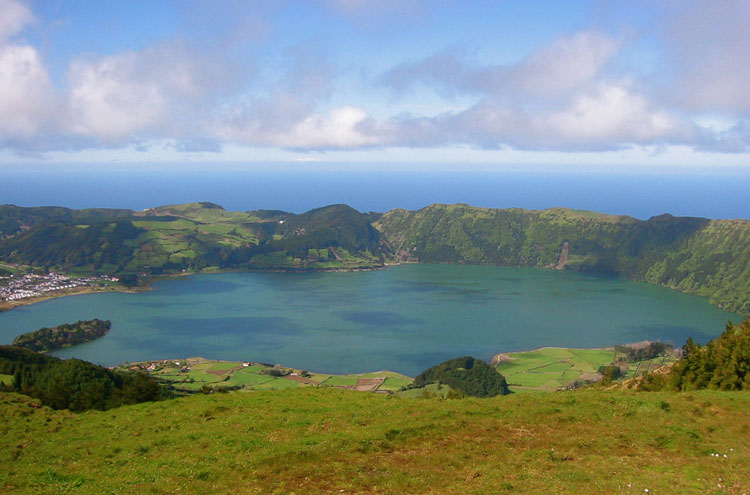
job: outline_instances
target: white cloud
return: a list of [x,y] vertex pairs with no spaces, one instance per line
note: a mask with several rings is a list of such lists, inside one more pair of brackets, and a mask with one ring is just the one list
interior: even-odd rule
[[445,49],[420,61],[402,64],[385,73],[381,79],[381,83],[403,92],[413,86],[421,84],[435,87],[448,94],[467,91],[510,98],[525,97],[555,98],[581,88],[600,75],[604,67],[620,51],[621,43],[597,31],[582,31],[568,36],[560,37],[532,52],[516,64],[505,65],[473,66],[465,61],[469,58],[465,51],[455,48]]
[[327,116],[313,115],[307,117],[299,123],[286,135],[277,136],[273,140],[275,145],[288,148],[343,148],[356,147],[374,144],[377,140],[372,136],[366,136],[359,131],[357,127],[369,117],[366,112],[360,108],[349,106],[345,106],[332,109]]
[[106,141],[119,141],[126,140],[136,134],[168,122],[168,97],[161,82],[140,72],[138,58],[133,52],[124,55],[112,56],[92,61],[75,61],[70,68],[71,94],[70,93],[71,130],[76,134],[100,138]]
[[620,44],[611,38],[601,33],[592,31],[582,31],[569,36],[562,37],[530,54],[527,58],[507,71],[508,82],[518,91],[531,95],[546,97],[554,97],[577,89],[599,76],[604,66],[616,55],[620,48]]
[[0,42],[4,41],[14,36],[19,33],[29,24],[34,21],[34,17],[29,9],[21,2],[14,0],[0,0],[0,32]]
[[686,6],[678,3],[674,17],[670,18],[666,29],[668,42],[672,51],[666,54],[667,60],[671,62],[674,77],[671,85],[666,89],[665,97],[675,96],[678,104],[689,110],[702,112],[721,111],[737,116],[750,117],[750,64],[748,58],[750,51],[750,2],[721,0],[709,2],[688,2]]
[[213,95],[225,87],[226,72],[220,63],[206,59],[186,46],[176,43],[159,45],[139,52],[127,52],[103,57],[74,60],[70,67],[69,130],[75,134],[100,139],[107,143],[120,143],[152,137],[193,138],[203,131],[202,126],[213,103]]
[[[362,108],[347,106],[333,108],[326,116],[317,113],[301,116],[294,122],[287,120],[264,123],[261,118],[244,116],[229,125],[226,119],[216,127],[217,134],[228,140],[250,145],[270,146],[288,149],[340,149],[372,145],[377,143],[377,137],[362,132],[359,127],[370,118]],[[295,102],[287,101],[296,115],[299,108]],[[276,113],[284,113],[276,109]]]
[[558,136],[561,142],[568,141],[582,145],[597,143],[604,146],[608,143],[634,143],[645,144],[660,140],[666,140],[676,137],[688,137],[678,135],[682,124],[668,113],[662,110],[652,109],[650,104],[644,96],[629,91],[626,85],[617,85],[603,84],[592,93],[579,96],[573,101],[571,107],[559,112],[554,112],[539,119],[548,125],[546,130],[549,134]]
[[36,49],[29,45],[13,42],[9,39],[19,33],[35,19],[28,8],[22,3],[12,0],[0,0],[0,75],[0,142],[18,142],[33,136],[48,124],[54,98],[54,91],[46,69]]
[[31,46],[11,44],[0,45],[0,138],[27,138],[33,136],[44,125],[48,118],[53,97],[53,90],[47,73],[35,49]]
[[516,64],[504,66],[471,67],[462,61],[463,54],[454,50],[444,51],[417,63],[399,66],[385,75],[382,81],[403,92],[414,82],[437,85],[451,99],[451,91],[470,91],[483,96],[480,101],[464,110],[417,118],[394,118],[380,126],[372,125],[371,132],[381,135],[383,142],[396,145],[431,146],[447,144],[468,144],[485,148],[509,147],[540,150],[619,149],[630,146],[672,142],[683,143],[693,136],[694,126],[654,104],[626,78],[617,79],[607,72],[607,65],[622,49],[621,43],[597,31],[584,31],[558,38],[534,51]]

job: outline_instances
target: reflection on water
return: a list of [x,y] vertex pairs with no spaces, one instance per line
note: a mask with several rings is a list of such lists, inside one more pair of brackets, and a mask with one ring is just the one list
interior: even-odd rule
[[57,356],[81,358],[105,364],[152,359],[200,356],[211,358],[282,363],[316,371],[355,372],[389,369],[413,375],[442,360],[467,354],[486,359],[495,353],[547,346],[594,347],[643,340],[666,339],[680,345],[690,336],[701,342],[721,333],[727,320],[741,318],[708,305],[707,301],[670,290],[624,280],[537,269],[448,265],[406,265],[377,271],[342,273],[244,273],[201,275],[157,282],[153,291],[136,294],[104,293],[54,299],[0,314],[0,343],[10,343],[17,334],[48,326],[98,317],[114,322],[108,336],[85,345],[58,351]]

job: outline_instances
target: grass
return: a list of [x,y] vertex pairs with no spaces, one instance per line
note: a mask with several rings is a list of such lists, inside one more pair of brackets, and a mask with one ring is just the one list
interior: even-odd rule
[[235,362],[219,362],[217,363],[212,365],[207,369],[212,370],[220,371],[229,370],[235,368],[240,365],[239,363]]
[[272,379],[256,385],[251,389],[256,390],[282,390],[298,388],[300,387],[300,383],[284,378],[272,378]]
[[750,394],[737,392],[643,393],[616,391],[580,391],[549,394],[517,394],[489,399],[414,399],[325,388],[303,388],[292,390],[204,395],[79,414],[33,406],[31,398],[0,392],[0,493],[110,493],[298,493],[430,493],[453,494],[480,493],[566,493],[661,494],[749,493],[750,485],[750,427],[747,422]]

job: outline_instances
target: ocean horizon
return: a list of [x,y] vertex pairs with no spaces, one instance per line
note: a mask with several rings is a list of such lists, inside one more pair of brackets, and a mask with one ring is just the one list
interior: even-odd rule
[[22,206],[60,206],[72,208],[108,207],[140,210],[161,205],[201,201],[215,202],[228,210],[276,209],[296,213],[331,204],[345,203],[360,211],[384,212],[395,208],[418,209],[434,203],[463,203],[481,207],[539,209],[565,207],[645,219],[666,213],[678,216],[694,216],[719,219],[732,218],[750,218],[750,176],[741,173],[707,174],[610,173],[474,172],[386,171],[343,170],[337,171],[295,170],[152,170],[60,169],[47,167],[22,170],[7,169],[0,171],[0,203]]

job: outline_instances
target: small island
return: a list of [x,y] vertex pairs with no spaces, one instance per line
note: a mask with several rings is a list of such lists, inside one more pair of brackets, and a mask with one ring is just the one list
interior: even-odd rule
[[64,324],[51,328],[42,328],[38,330],[20,335],[14,339],[13,345],[26,348],[38,352],[46,352],[92,341],[106,335],[109,331],[112,323],[108,320],[93,319],[93,320],[80,321],[70,324]]

